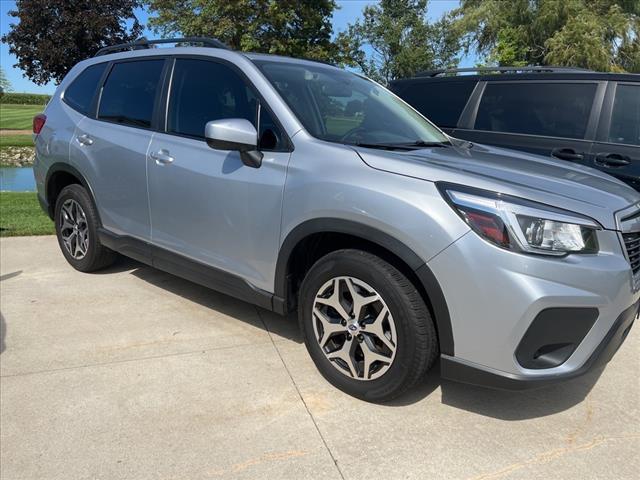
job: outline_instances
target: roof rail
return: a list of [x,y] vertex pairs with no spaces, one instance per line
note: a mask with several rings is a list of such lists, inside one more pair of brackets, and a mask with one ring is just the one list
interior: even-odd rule
[[133,42],[126,43],[103,47],[94,55],[95,57],[119,51],[129,50],[146,49],[151,48],[152,45],[160,44],[179,43],[199,43],[206,47],[214,48],[218,48],[230,50],[229,46],[217,39],[208,37],[191,37],[164,39],[159,39],[149,40],[144,37],[142,37]]
[[575,72],[591,72],[591,70],[575,67],[551,66],[533,66],[521,67],[515,66],[507,67],[501,66],[499,67],[477,67],[434,70],[420,72],[415,75],[418,77],[436,77],[444,74],[473,72],[486,73],[494,72],[501,73],[535,72],[539,73],[566,72],[564,73]]

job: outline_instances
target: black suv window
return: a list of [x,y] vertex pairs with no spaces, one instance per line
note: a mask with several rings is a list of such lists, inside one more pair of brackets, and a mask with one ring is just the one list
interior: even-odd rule
[[259,148],[267,150],[276,149],[282,142],[282,136],[266,107],[260,108],[260,119],[257,118],[259,101],[242,77],[229,66],[212,61],[192,59],[176,59],[171,85],[167,127],[168,132],[198,138],[204,138],[205,124],[210,121],[228,118],[243,118],[248,120],[259,129]]
[[595,83],[510,83],[495,82],[487,84],[479,107],[474,129],[501,132],[505,132],[569,138],[584,138],[597,86]]
[[456,127],[459,118],[476,84],[476,81],[450,81],[406,82],[404,85],[400,84],[397,89],[397,94],[430,120],[441,127]]
[[163,58],[162,59],[131,61],[115,64],[108,76],[103,89],[98,114],[99,119],[110,121],[126,125],[147,128],[151,126],[154,104],[164,62]]
[[101,63],[99,64],[91,65],[81,72],[65,91],[63,97],[65,102],[73,108],[84,115],[88,115],[95,93],[96,89],[106,67],[108,63]]
[[616,88],[616,92],[609,133],[609,142],[634,145],[640,145],[640,85],[633,85],[619,84]]

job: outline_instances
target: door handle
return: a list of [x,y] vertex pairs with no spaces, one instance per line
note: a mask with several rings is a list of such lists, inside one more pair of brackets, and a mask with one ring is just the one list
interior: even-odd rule
[[584,156],[582,153],[577,153],[574,149],[570,148],[556,148],[551,151],[551,156],[560,159],[572,161],[578,161],[583,160]]
[[170,156],[169,151],[165,149],[162,149],[156,152],[152,152],[149,157],[154,160],[158,165],[165,165],[173,163],[174,157]]
[[625,155],[614,153],[601,153],[596,156],[596,163],[602,165],[612,167],[620,167],[628,165],[631,163],[631,158]]
[[85,134],[84,134],[77,137],[76,138],[77,142],[81,145],[86,146],[92,145],[94,141],[89,135]]

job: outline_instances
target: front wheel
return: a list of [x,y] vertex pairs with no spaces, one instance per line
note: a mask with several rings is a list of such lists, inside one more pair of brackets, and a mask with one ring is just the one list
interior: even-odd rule
[[324,256],[311,268],[303,282],[300,293],[299,314],[307,348],[318,369],[329,382],[349,394],[368,401],[387,401],[400,395],[417,383],[433,364],[438,353],[436,332],[429,312],[417,289],[398,269],[375,255],[357,250],[340,250]]

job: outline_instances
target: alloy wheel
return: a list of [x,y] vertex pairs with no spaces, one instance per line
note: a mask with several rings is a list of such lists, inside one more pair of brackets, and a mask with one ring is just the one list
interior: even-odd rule
[[396,355],[397,345],[396,327],[390,311],[382,297],[374,288],[361,280],[347,276],[340,276],[330,280],[321,287],[315,296],[312,315],[315,338],[325,356],[336,369],[348,377],[359,380],[374,380],[385,374],[391,366]]
[[89,244],[89,230],[85,212],[76,200],[68,199],[63,204],[60,211],[59,226],[60,235],[65,248],[70,255],[76,260],[80,260],[86,256]]

